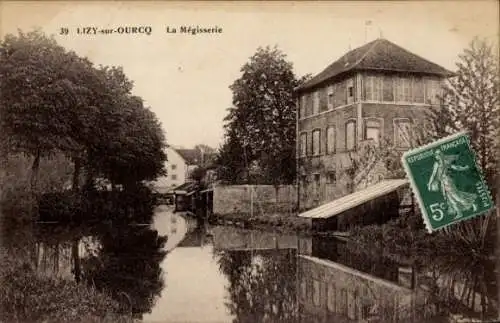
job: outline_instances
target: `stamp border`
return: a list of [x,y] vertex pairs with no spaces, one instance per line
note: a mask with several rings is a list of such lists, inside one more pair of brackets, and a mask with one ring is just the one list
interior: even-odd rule
[[[411,174],[409,166],[406,159],[409,156],[414,155],[423,150],[426,150],[452,140],[458,137],[465,135],[467,139],[466,141],[469,149],[472,153],[474,162],[475,163],[481,179],[484,184],[485,180],[482,171],[477,164],[477,157],[475,152],[470,145],[470,140],[469,131],[460,131],[429,143],[404,152],[401,159],[407,178],[408,177],[413,194],[416,196],[426,229],[430,233],[441,230],[451,225],[464,220],[463,218],[453,221],[441,227],[434,229],[433,230],[429,220],[429,216],[425,207],[421,196],[414,179],[414,176],[408,176]],[[495,209],[496,205],[492,202],[492,208],[474,213],[465,219],[470,219],[479,215],[488,213],[490,211]],[[487,193],[491,201],[493,201],[489,187],[485,184]]]

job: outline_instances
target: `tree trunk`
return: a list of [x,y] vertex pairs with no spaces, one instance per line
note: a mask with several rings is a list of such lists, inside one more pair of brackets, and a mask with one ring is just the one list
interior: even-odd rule
[[77,157],[77,158],[74,159],[74,170],[72,184],[72,190],[76,192],[77,191],[79,190],[80,183],[81,163],[81,159]]
[[95,171],[93,166],[92,168],[92,162],[93,158],[92,153],[88,152],[87,156],[86,167],[86,173],[84,186],[86,190],[94,188]]
[[81,274],[81,270],[79,252],[79,239],[75,239],[72,243],[72,248],[73,268],[73,272],[75,279],[75,280],[78,284],[80,282]]
[[36,153],[35,158],[33,162],[31,170],[30,185],[31,192],[36,195],[36,188],[39,170],[41,156],[41,152],[38,150]]

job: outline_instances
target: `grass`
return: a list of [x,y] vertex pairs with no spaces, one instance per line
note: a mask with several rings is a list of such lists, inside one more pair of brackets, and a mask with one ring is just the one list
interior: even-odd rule
[[2,259],[2,266],[0,270],[0,322],[133,322],[131,316],[119,314],[119,304],[107,294],[99,292],[94,288],[82,284],[78,286],[74,281],[42,276],[35,271],[31,264],[22,260],[9,258],[4,249],[0,255]]

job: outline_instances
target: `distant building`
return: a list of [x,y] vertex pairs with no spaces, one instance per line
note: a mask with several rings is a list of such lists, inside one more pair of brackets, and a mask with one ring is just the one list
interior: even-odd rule
[[350,166],[348,152],[357,151],[360,146],[367,143],[378,144],[381,138],[388,138],[397,150],[404,151],[412,146],[412,130],[422,122],[424,111],[430,106],[439,104],[439,96],[443,81],[454,74],[444,68],[414,54],[385,39],[377,39],[347,53],[297,89],[298,104],[297,148],[300,209],[314,207],[342,196],[346,193],[345,187],[339,184],[340,177]]
[[183,149],[171,147],[168,147],[166,152],[168,161],[166,162],[165,167],[168,175],[158,178],[154,184],[155,189],[160,193],[165,193],[189,181],[190,173],[199,166],[203,166],[209,163],[213,157],[213,153],[206,153],[201,149]]

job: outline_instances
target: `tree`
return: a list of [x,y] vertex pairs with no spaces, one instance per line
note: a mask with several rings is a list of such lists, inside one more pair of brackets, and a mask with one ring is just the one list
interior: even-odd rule
[[0,126],[4,144],[9,152],[21,153],[33,157],[31,184],[32,190],[34,189],[41,158],[51,154],[58,150],[75,150],[78,144],[72,135],[71,110],[82,104],[82,95],[86,91],[78,82],[78,76],[76,72],[86,68],[86,62],[57,44],[53,38],[49,38],[39,31],[24,33],[20,31],[18,36],[7,35],[0,45],[1,50],[0,59],[0,71],[1,113]]
[[118,111],[112,112],[113,118],[109,118],[109,122],[102,125],[102,130],[110,132],[104,135],[105,140],[100,140],[93,148],[92,168],[96,170],[114,184],[122,184],[129,188],[134,188],[137,183],[144,180],[150,181],[165,173],[164,164],[167,157],[164,150],[165,145],[165,138],[160,123],[153,112],[143,106],[143,101],[138,97],[125,97],[117,106]]
[[444,88],[443,103],[441,107],[433,111],[431,115],[434,132],[439,137],[462,130],[466,130],[470,132],[472,146],[476,153],[477,160],[491,188],[498,171],[498,157],[497,153],[500,148],[498,140],[498,130],[500,126],[499,87],[499,66],[497,53],[489,43],[476,37],[459,57],[457,65],[457,76],[451,79]]
[[165,138],[155,114],[143,106],[142,99],[130,95],[134,83],[127,78],[121,67],[94,67],[90,61],[64,49],[51,38],[37,30],[25,34],[21,30],[17,36],[7,35],[0,45],[0,93],[0,109],[1,149],[10,153],[21,153],[33,158],[31,182],[33,192],[41,158],[58,153],[66,155],[74,163],[73,190],[79,190],[82,170],[86,173],[86,186],[92,186],[94,177],[98,174],[115,182],[131,187],[143,180],[151,180],[163,173],[163,165],[166,158],[164,151]]
[[242,76],[233,83],[230,87],[233,93],[233,105],[225,118],[226,142],[220,153],[218,161],[222,167],[230,166],[237,176],[253,162],[257,162],[266,180],[274,184],[283,183],[292,183],[295,177],[296,107],[293,91],[302,82],[294,75],[292,63],[286,61],[286,55],[276,48],[260,47],[245,65],[241,68]]

